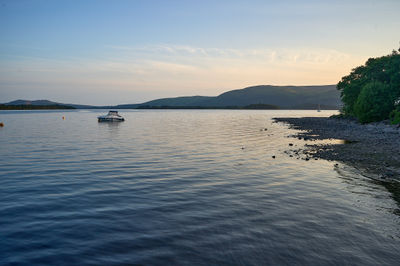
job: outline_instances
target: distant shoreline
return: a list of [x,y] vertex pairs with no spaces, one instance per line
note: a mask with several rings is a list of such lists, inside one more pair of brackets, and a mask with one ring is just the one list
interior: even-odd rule
[[61,105],[7,105],[1,104],[0,106],[0,110],[54,110],[69,109],[67,110],[75,109],[77,109],[71,106]]
[[[290,128],[303,130],[292,137],[306,140],[308,142],[304,150],[298,150],[294,149],[287,151],[291,155],[302,159],[317,158],[338,161],[352,166],[363,171],[374,174],[381,181],[400,181],[400,141],[400,127],[388,124],[383,122],[363,125],[353,120],[321,117],[306,117],[302,118],[274,118],[275,121],[289,124]],[[345,140],[345,144],[331,144],[317,145],[313,144],[312,140],[323,140],[326,139],[338,139]]]
[[[128,108],[113,106],[105,106],[82,108],[78,108],[70,106],[60,105],[46,105],[42,106],[36,105],[0,105],[0,110],[61,110],[65,109],[72,110],[88,110],[105,109],[128,110],[317,110],[317,107],[303,108],[282,108],[277,106],[269,105],[265,105],[253,104],[255,105],[243,106],[226,106],[222,107],[208,106],[140,106],[133,108]],[[338,110],[338,108],[327,108],[321,107],[320,110]]]
[[319,107],[324,110],[340,108],[341,103],[340,98],[340,92],[336,89],[336,85],[287,86],[261,85],[257,85],[241,89],[229,90],[217,96],[184,96],[165,98],[161,98],[140,103],[130,104],[131,103],[108,105],[93,105],[66,103],[62,103],[44,99],[36,100],[28,100],[20,99],[0,104],[9,105],[56,105],[71,106],[78,109],[262,109],[260,110],[279,109],[315,110]]

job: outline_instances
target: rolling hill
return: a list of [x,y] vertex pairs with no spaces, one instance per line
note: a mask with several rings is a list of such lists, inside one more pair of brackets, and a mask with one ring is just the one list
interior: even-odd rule
[[79,109],[107,108],[125,109],[148,108],[177,108],[181,109],[188,108],[246,108],[249,106],[262,108],[263,106],[267,109],[281,108],[282,109],[315,109],[320,105],[322,109],[338,109],[341,103],[340,98],[340,92],[336,89],[336,85],[308,86],[283,86],[261,85],[226,92],[214,97],[208,96],[189,96],[157,99],[140,104],[125,104],[113,106],[98,106],[58,103],[46,100],[28,101],[30,100],[18,100],[3,104],[6,105],[27,105],[50,106],[59,105],[68,106]]
[[180,107],[186,106],[209,107],[230,107],[234,106],[241,107],[247,106],[253,104],[265,104],[277,106],[284,109],[316,108],[319,104],[326,109],[330,108],[337,109],[340,105],[340,92],[336,89],[336,85],[310,86],[280,86],[262,85],[260,86],[254,86],[226,92],[214,97],[199,96],[168,98],[158,99],[144,103],[138,106],[161,107],[171,106]]

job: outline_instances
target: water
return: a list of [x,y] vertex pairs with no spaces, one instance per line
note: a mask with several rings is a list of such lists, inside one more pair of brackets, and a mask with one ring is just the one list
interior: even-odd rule
[[290,142],[300,149],[306,142],[286,137],[294,132],[282,124],[272,123],[271,117],[298,116],[327,116],[333,112],[299,111],[178,110],[120,111],[127,121],[120,123],[97,123],[96,116],[106,111],[0,111],[0,119],[5,125],[0,131],[0,264],[101,265],[127,264],[160,265],[226,264],[235,265],[322,265],[327,264],[394,265],[400,262],[400,227],[399,204],[387,187],[362,175],[353,167],[321,160],[298,160],[285,154]]

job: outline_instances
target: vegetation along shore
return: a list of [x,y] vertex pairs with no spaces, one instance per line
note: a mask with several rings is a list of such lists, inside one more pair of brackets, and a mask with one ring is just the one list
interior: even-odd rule
[[75,107],[69,106],[56,104],[52,105],[9,105],[0,104],[0,110],[47,110],[70,109],[76,109]]

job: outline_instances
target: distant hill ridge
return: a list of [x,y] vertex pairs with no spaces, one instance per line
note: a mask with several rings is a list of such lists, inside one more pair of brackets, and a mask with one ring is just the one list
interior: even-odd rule
[[340,92],[336,89],[336,85],[306,86],[283,86],[261,85],[226,92],[214,97],[199,96],[167,98],[159,99],[147,102],[140,105],[153,106],[188,106],[211,107],[221,107],[236,106],[241,107],[253,104],[265,104],[274,105],[284,109],[293,108],[297,109],[303,107],[314,108],[319,105],[337,109],[340,105]]
[[33,100],[35,101],[27,100],[16,100],[3,104],[6,105],[34,105],[39,106],[54,105],[58,105],[61,103],[54,102],[47,100]]
[[8,106],[25,106],[23,105],[30,106],[62,106],[69,107],[68,110],[71,107],[77,109],[87,109],[100,108],[104,108],[113,107],[111,106],[101,106],[81,105],[77,104],[61,103],[56,102],[47,100],[23,100],[19,99],[19,100],[12,101],[7,103],[2,104]]
[[306,86],[284,86],[260,85],[226,92],[214,97],[210,96],[189,96],[157,99],[140,104],[127,104],[112,106],[97,106],[70,104],[59,103],[46,100],[38,100],[34,101],[24,100],[18,100],[7,103],[4,105],[38,105],[42,106],[49,105],[59,105],[70,106],[78,109],[99,108],[118,108],[122,109],[149,108],[177,108],[182,109],[186,107],[191,108],[235,108],[233,107],[243,108],[247,106],[255,105],[276,107],[284,109],[314,109],[319,105],[324,109],[338,109],[341,103],[340,98],[340,92],[336,89],[336,85]]

